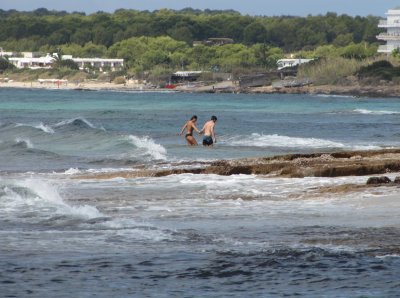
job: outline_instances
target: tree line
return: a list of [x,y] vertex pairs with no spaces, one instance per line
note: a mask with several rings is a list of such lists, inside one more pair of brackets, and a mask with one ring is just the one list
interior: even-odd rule
[[[9,51],[32,51],[53,52],[58,49],[75,56],[125,58],[128,70],[143,71],[158,67],[180,69],[193,68],[229,71],[236,67],[260,67],[264,68],[275,67],[276,60],[283,57],[285,53],[297,51],[301,57],[332,55],[361,59],[365,56],[371,56],[376,50],[376,36],[380,31],[377,26],[379,18],[372,16],[367,17],[340,15],[333,13],[308,17],[276,16],[272,17],[243,15],[233,10],[197,10],[188,8],[179,11],[163,9],[152,12],[122,9],[111,13],[99,12],[88,15],[79,12],[51,11],[44,8],[29,12],[9,11],[0,10],[0,47]],[[222,46],[192,46],[193,41],[200,41],[213,37],[223,37],[233,39],[235,43]]]
[[380,18],[371,16],[366,17],[331,14],[302,17],[280,16],[271,17],[242,15],[233,11],[203,11],[188,9],[177,11],[164,9],[152,12],[121,9],[111,13],[99,12],[92,14],[58,12],[39,9],[32,12],[5,11],[0,9],[0,42],[5,46],[13,47],[9,50],[38,50],[45,45],[56,45],[72,43],[82,45],[90,42],[108,47],[123,40],[133,37],[147,36],[151,37],[168,36],[176,40],[185,42],[190,45],[196,40],[204,40],[211,37],[223,37],[232,38],[235,42],[250,45],[257,43],[265,43],[271,46],[279,47],[286,51],[295,51],[303,49],[307,49],[326,44],[333,44],[339,46],[345,46],[352,42],[356,43],[365,42],[372,43],[376,41],[375,37],[379,32],[377,25]]

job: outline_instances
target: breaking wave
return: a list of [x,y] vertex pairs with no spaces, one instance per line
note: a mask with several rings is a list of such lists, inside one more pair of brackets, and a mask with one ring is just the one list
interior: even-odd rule
[[376,111],[365,109],[357,109],[353,110],[353,112],[361,114],[365,114],[380,115],[385,115],[400,114],[400,112],[396,111],[385,111],[387,110]]
[[266,147],[291,148],[319,149],[323,148],[338,149],[354,149],[360,150],[362,149],[367,150],[378,149],[382,147],[371,145],[348,145],[338,142],[323,139],[313,138],[307,138],[295,137],[283,136],[275,134],[271,135],[266,135],[255,133],[248,136],[235,136],[226,138],[222,138],[220,143],[229,146],[243,146]]
[[48,125],[46,125],[41,122],[39,124],[35,125],[26,124],[22,123],[18,123],[14,126],[19,127],[30,127],[41,130],[42,131],[46,133],[53,134],[55,131]]
[[342,148],[346,147],[344,144],[337,142],[322,139],[312,138],[306,138],[283,136],[275,134],[271,135],[266,135],[254,133],[249,136],[236,136],[229,138],[225,140],[220,140],[225,144],[231,146],[240,146],[247,145],[245,146],[266,147],[274,147],[297,148]]
[[103,128],[98,128],[85,118],[71,118],[73,119],[69,119],[61,121],[53,126],[56,128],[58,128],[68,126],[76,127],[81,128],[88,128],[97,129],[101,129]]
[[61,196],[56,186],[44,181],[36,179],[27,179],[19,181],[14,181],[10,183],[7,183],[0,188],[0,196],[2,199],[2,207],[12,217],[22,213],[23,214],[33,214],[31,220],[35,221],[38,220],[50,219],[54,217],[58,217],[62,215],[67,216],[84,219],[90,219],[103,216],[96,208],[88,205],[78,206],[72,206],[66,203]]
[[129,218],[117,217],[113,218],[100,211],[94,206],[81,204],[73,198],[63,199],[63,190],[55,183],[46,181],[42,179],[27,178],[20,180],[0,180],[0,207],[2,219],[7,222],[39,228],[74,229],[83,227],[84,229],[110,231],[120,230],[120,234],[130,238],[141,239],[156,241],[171,239],[171,231],[164,230],[150,224],[138,223],[133,219]]
[[142,137],[138,137],[133,135],[129,135],[128,139],[134,146],[143,151],[143,154],[149,156],[154,159],[157,160],[166,160],[166,149],[161,145],[154,142],[154,140],[146,136]]
[[23,138],[16,138],[14,147],[19,147],[27,149],[31,149],[35,147],[33,145],[32,143],[29,139]]

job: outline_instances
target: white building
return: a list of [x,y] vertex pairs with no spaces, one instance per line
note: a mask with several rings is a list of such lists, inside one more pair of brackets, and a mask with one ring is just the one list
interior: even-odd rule
[[292,58],[294,59],[281,59],[277,61],[278,70],[280,70],[286,68],[294,67],[305,63],[310,63],[308,62],[315,60],[313,59],[296,59]]
[[[63,55],[62,58],[63,60],[70,59],[79,65],[78,66],[81,70],[90,67],[102,71],[108,69],[114,71],[123,67],[124,65],[124,59],[90,58],[75,58],[70,55]],[[18,68],[28,68],[32,69],[47,68],[51,68],[55,60],[55,54],[52,55],[48,54],[44,57],[37,57],[35,53],[26,52],[22,53],[24,57],[15,57],[9,58],[9,62],[16,66]]]
[[391,9],[386,12],[387,20],[380,20],[378,27],[381,28],[386,28],[387,32],[376,35],[376,39],[386,41],[386,45],[383,45],[378,48],[378,52],[383,53],[392,53],[393,50],[400,48],[400,7]]
[[124,63],[124,59],[118,59],[96,58],[74,58],[71,56],[66,56],[64,55],[62,59],[70,59],[77,63],[80,69],[84,69],[90,66],[90,67],[98,69],[102,71],[107,68],[111,69],[113,71],[123,67]]
[[51,68],[53,61],[54,63],[54,58],[48,54],[44,57],[12,57],[8,59],[10,63],[11,63],[18,68],[31,68],[29,69]]

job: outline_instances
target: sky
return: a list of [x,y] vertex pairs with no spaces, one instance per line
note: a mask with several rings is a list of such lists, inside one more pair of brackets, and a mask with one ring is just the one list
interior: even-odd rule
[[112,12],[120,8],[152,11],[163,8],[178,9],[189,7],[200,9],[232,9],[241,12],[242,14],[271,16],[276,15],[292,15],[301,16],[323,14],[327,12],[335,12],[339,14],[357,15],[364,16],[371,15],[383,17],[385,12],[389,9],[400,6],[400,0],[138,0],[54,0],[0,0],[0,9],[7,10],[12,9],[28,11],[43,7],[52,10],[65,10],[70,12],[75,11],[84,12],[88,14],[98,11]]

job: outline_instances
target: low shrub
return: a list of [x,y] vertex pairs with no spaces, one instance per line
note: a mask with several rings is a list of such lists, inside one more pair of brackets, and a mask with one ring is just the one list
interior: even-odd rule
[[400,77],[400,67],[396,67],[392,65],[389,61],[383,60],[379,61],[377,61],[369,65],[360,68],[360,69],[357,74],[360,79],[365,80],[371,78],[377,80],[375,81],[383,80],[388,81],[392,81],[396,77]]
[[112,81],[116,84],[125,84],[126,82],[125,78],[123,76],[119,76],[117,77]]

